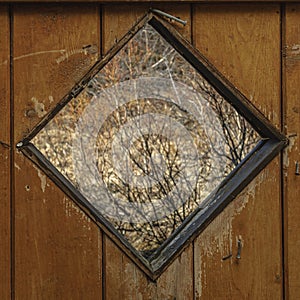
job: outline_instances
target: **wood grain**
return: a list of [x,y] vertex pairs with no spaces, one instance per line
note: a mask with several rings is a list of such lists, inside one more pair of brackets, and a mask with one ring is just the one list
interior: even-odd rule
[[[19,152],[14,153],[15,159],[11,164],[9,146],[21,140],[60,99],[96,60],[102,45],[102,53],[106,53],[151,6],[188,20],[187,27],[174,24],[239,89],[280,129],[281,125],[280,72],[280,6],[276,4],[198,4],[193,4],[193,15],[190,5],[182,1],[170,4],[163,1],[131,1],[125,4],[94,0],[90,2],[104,3],[102,10],[102,25],[98,5],[94,4],[15,4],[13,13],[14,125],[14,141],[10,141],[9,40],[9,18],[7,5],[0,5],[0,142],[0,159],[1,163],[0,186],[1,201],[0,218],[0,299],[10,299],[10,177],[12,173],[15,198],[13,205],[14,210],[15,246],[15,299],[102,299],[102,295],[107,299],[193,299],[283,299],[282,281],[281,198],[281,164],[279,158],[274,159],[249,185],[165,271],[156,282],[152,282],[111,239],[101,232],[98,227],[39,170]],[[286,55],[284,73],[285,86],[284,119],[285,130],[290,139],[290,144],[284,155],[284,197],[286,279],[286,299],[298,299],[300,294],[299,276],[300,268],[299,249],[300,245],[299,234],[299,176],[295,176],[295,163],[300,160],[299,131],[300,127],[299,102],[300,4],[286,4],[286,15],[284,36]],[[236,259],[238,239],[242,241],[241,260]],[[88,51],[83,50],[87,45],[91,45]]]
[[10,47],[9,14],[8,7],[5,5],[0,5],[0,88],[0,167],[1,165],[0,177],[0,239],[0,299],[10,299],[10,293],[11,289],[10,284],[10,267],[11,257],[10,240],[11,236],[10,227],[11,222],[10,217],[10,190],[11,192],[10,179],[11,174],[10,165],[11,159],[10,154],[11,150],[10,143]]
[[[71,6],[62,5],[40,6],[16,6],[17,17],[16,22],[21,20],[22,24],[16,23],[15,32],[19,40],[15,39],[14,56],[15,70],[15,79],[16,83],[23,82],[23,84],[18,85],[16,91],[16,101],[22,101],[22,106],[17,106],[17,110],[19,120],[16,124],[16,135],[15,140],[18,141],[38,123],[44,115],[52,109],[56,104],[81,78],[88,69],[95,61],[98,56],[99,48],[99,28],[95,24],[95,20],[99,21],[99,13],[95,6],[84,6],[79,4]],[[61,30],[60,35],[56,30]],[[87,46],[92,46],[86,49]],[[36,12],[32,11],[34,8]]]
[[123,251],[118,248],[106,235],[105,237],[105,259],[104,257],[105,265],[105,295],[106,299],[128,299],[135,300],[142,299],[149,300],[156,299],[155,292],[155,286],[145,274],[125,255]]
[[157,280],[157,299],[193,299],[194,290],[193,287],[193,269],[194,265],[193,258],[193,247],[191,243],[170,265]]
[[105,271],[105,291],[106,299],[141,299],[145,300],[174,299],[193,299],[193,282],[192,278],[193,274],[193,247],[191,245],[180,255],[158,279],[156,282],[152,282],[112,241],[107,236],[105,239]]
[[[280,70],[278,67],[280,63],[280,33],[279,29],[280,7],[277,5],[254,5],[250,6],[238,5],[198,5],[195,10],[194,27],[195,45],[245,96],[271,121],[280,129],[280,114],[278,110],[280,106]],[[264,84],[265,88],[261,87]]]
[[[134,6],[129,4],[105,5],[103,7],[103,38],[102,36],[104,54],[106,54],[110,48],[112,48],[129,30],[134,24],[146,14],[151,6],[148,4],[144,3],[142,4],[135,4]],[[180,4],[176,3],[176,5],[169,6],[165,4],[158,4],[152,7],[154,8],[166,11],[170,14],[177,16],[184,20],[190,20],[190,12],[189,5],[185,4]],[[190,21],[186,26],[183,26],[174,22],[173,24],[177,30],[183,34],[187,39],[190,39],[191,27]]]
[[300,4],[291,4],[286,6],[285,39],[284,47],[286,52],[284,74],[286,90],[284,108],[285,106],[285,116],[284,123],[287,136],[290,138],[290,144],[284,155],[284,175],[285,215],[285,243],[286,265],[285,271],[287,272],[286,283],[286,287],[287,299],[298,299],[300,296],[300,284],[299,280],[300,268],[300,259],[299,255],[300,243],[300,239],[299,235],[300,229],[300,207],[299,203],[300,187],[300,176],[295,174],[296,170],[296,162],[300,162],[300,144],[299,140],[300,130],[300,103],[299,99],[300,95],[299,89],[300,73],[300,38]]
[[[254,180],[208,227],[194,242],[195,252],[195,299],[280,299],[282,294],[281,253],[281,215],[280,160],[276,157]],[[278,5],[234,5],[199,5],[195,7],[194,16],[193,39],[195,44],[204,55],[242,92],[280,129],[280,9]],[[242,243],[241,260],[236,259],[238,238]]]
[[[16,299],[101,299],[102,291],[102,234],[98,227],[39,170],[26,158],[18,151],[15,155],[15,176],[14,180],[15,188],[15,291]],[[16,142],[40,120],[45,111],[49,111],[83,74],[92,64],[98,54],[97,50],[92,53],[83,51],[83,47],[90,45],[99,48],[99,37],[100,19],[97,5],[47,5],[43,6],[33,5],[15,5],[14,10],[14,45],[14,100],[15,113],[14,133]],[[34,103],[41,103],[37,107]]]
[[134,24],[146,14],[150,6],[146,4],[137,4],[133,6],[129,4],[117,4],[115,5],[103,5],[102,10],[102,44],[103,54],[106,54],[129,30]]

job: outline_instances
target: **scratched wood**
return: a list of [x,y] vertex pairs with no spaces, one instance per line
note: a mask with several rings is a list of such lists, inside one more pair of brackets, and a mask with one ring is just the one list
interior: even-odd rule
[[[281,215],[280,160],[277,156],[254,180],[208,227],[194,242],[195,272],[194,276],[195,284],[195,299],[280,299],[282,295]],[[227,78],[251,100],[279,129],[280,127],[280,10],[279,5],[233,5],[199,5],[195,7],[193,19],[193,39],[195,44]],[[236,259],[238,248],[238,239],[242,241],[241,259]]]
[[[176,259],[155,283],[151,282],[144,273],[142,273],[134,263],[127,258],[124,254],[110,239],[106,237],[105,241],[105,292],[107,299],[193,299],[193,283],[192,279],[193,273],[192,247],[190,247]],[[131,6],[125,5],[109,5],[103,7],[103,49],[106,51],[113,46],[115,42],[121,38],[139,18],[145,14],[149,8],[147,4]],[[185,20],[190,21],[190,6],[181,4],[171,5],[173,6],[168,8],[162,4],[154,8],[163,9]],[[175,25],[189,40],[191,33],[191,27],[190,23],[185,27]]]
[[299,280],[300,268],[300,255],[299,257],[300,241],[299,233],[300,231],[300,207],[299,203],[300,185],[300,176],[296,174],[296,162],[300,162],[300,144],[299,140],[300,130],[300,94],[299,90],[300,72],[300,4],[291,4],[286,6],[286,18],[284,34],[284,46],[286,54],[285,63],[285,82],[286,86],[285,105],[285,118],[284,123],[287,136],[290,138],[290,144],[284,155],[284,180],[285,186],[284,190],[285,196],[285,240],[286,266],[285,271],[287,272],[286,281],[286,287],[287,299],[298,299],[300,296],[300,284]]
[[[13,170],[10,170],[10,151],[5,144],[10,145],[9,92],[9,20],[7,7],[3,3],[0,7],[0,109],[0,156],[1,164],[0,185],[1,201],[0,222],[0,299],[10,299],[10,175],[12,173],[15,199],[12,204],[14,219],[14,291],[16,299],[103,299],[174,299],[283,299],[281,220],[281,162],[277,156],[252,182],[208,227],[205,231],[176,258],[154,284],[124,253],[113,241],[101,232],[97,226],[40,171],[20,153],[14,153]],[[295,176],[295,163],[299,158],[299,90],[298,86],[300,69],[299,60],[300,4],[287,4],[283,22],[285,54],[284,80],[285,84],[284,112],[281,111],[280,83],[280,4],[214,4],[156,3],[147,1],[142,3],[114,4],[109,1],[94,1],[104,3],[100,11],[98,4],[47,4],[14,4],[13,9],[13,30],[14,138],[13,145],[25,136],[72,86],[94,62],[100,52],[106,53],[151,6],[181,17],[189,22],[187,26],[174,25],[206,55],[217,68],[261,110],[277,127],[281,128],[281,114],[284,113],[284,127],[291,142],[283,157],[284,177],[284,231],[286,270],[285,287],[287,299],[298,299],[300,294],[299,277],[299,188],[299,176]],[[237,259],[238,239],[242,242],[241,259]]]
[[0,87],[0,164],[1,168],[0,173],[0,193],[1,197],[0,206],[0,284],[0,299],[10,299],[10,275],[10,259],[11,257],[10,248],[10,177],[11,173],[10,168],[10,99],[10,67],[10,48],[9,25],[9,16],[8,7],[5,5],[0,5]]
[[[15,190],[15,295],[16,299],[102,299],[102,235],[98,227],[39,170],[26,158],[18,151],[15,155],[15,174],[14,178]],[[15,143],[21,139],[40,120],[42,116],[52,108],[92,64],[98,55],[100,22],[99,10],[96,5],[14,5],[13,25],[14,87],[14,127]],[[91,45],[92,52],[82,51],[87,45]]]

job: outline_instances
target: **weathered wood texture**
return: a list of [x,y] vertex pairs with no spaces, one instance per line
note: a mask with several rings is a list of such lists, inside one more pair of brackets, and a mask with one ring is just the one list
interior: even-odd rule
[[[117,43],[117,41],[124,36],[133,25],[147,13],[151,6],[146,3],[142,4],[135,4],[134,6],[129,4],[125,4],[103,5],[102,13],[103,23],[103,32],[102,36],[103,42],[103,48],[104,54]],[[178,17],[184,20],[189,21],[185,27],[175,22],[173,24],[178,31],[190,41],[191,30],[190,13],[190,5],[184,4],[180,4],[176,3],[171,6],[164,4],[160,4],[155,6],[155,8],[166,11],[170,14]]]
[[[281,266],[281,228],[280,161],[277,157],[208,227],[194,242],[195,254],[195,295],[197,299],[280,299],[282,291]],[[200,5],[194,8],[193,40],[197,48],[206,55],[217,68],[261,110],[268,118],[280,128],[280,9],[278,5]],[[236,259],[238,249],[237,244],[239,238],[242,243],[241,260]]]
[[0,173],[0,298],[5,300],[10,298],[10,262],[11,258],[10,243],[10,180],[10,173],[11,175],[10,164],[11,161],[10,156],[10,42],[9,19],[9,13],[7,5],[0,5],[0,87],[0,164],[1,168]]
[[285,188],[284,192],[285,196],[284,200],[285,210],[285,242],[286,266],[285,270],[287,275],[286,280],[286,289],[287,299],[300,299],[300,282],[299,278],[300,270],[300,258],[299,254],[300,244],[300,207],[299,203],[300,193],[300,176],[296,174],[296,163],[300,161],[300,144],[299,140],[300,130],[300,94],[299,90],[300,72],[300,4],[294,5],[286,5],[286,19],[284,31],[285,67],[285,85],[286,89],[285,100],[285,127],[286,133],[290,138],[290,144],[284,155],[284,178]]
[[[15,198],[13,203],[14,223],[15,299],[103,299],[173,299],[282,299],[281,180],[281,165],[278,157],[212,222],[204,232],[178,256],[154,284],[146,275],[69,199],[48,178],[20,153],[15,152],[13,183]],[[0,146],[1,171],[0,186],[1,197],[0,224],[1,253],[0,258],[1,267],[0,284],[1,299],[9,298],[10,288],[9,248],[10,220],[9,204],[10,198],[10,150],[4,144],[15,144],[39,122],[45,113],[51,110],[55,105],[93,63],[100,52],[104,55],[149,8],[151,3],[106,4],[101,7],[97,4],[14,4],[13,9],[13,25],[14,141],[10,141],[9,107],[9,18],[6,6],[0,6],[0,77],[1,117]],[[276,4],[193,4],[175,2],[169,3],[158,3],[152,6],[189,21],[186,27],[173,23],[199,50],[279,128],[281,127],[281,97],[280,6]],[[285,122],[287,133],[293,137],[285,156],[285,217],[287,221],[285,231],[287,269],[286,290],[291,300],[299,298],[299,205],[299,176],[295,176],[295,163],[299,159],[299,104],[298,87],[300,69],[299,60],[299,31],[300,5],[288,4],[286,10],[285,32],[286,36],[286,85]],[[241,260],[236,260],[238,239],[242,241]]]
[[[39,170],[26,158],[20,153],[15,153],[15,295],[17,299],[101,299],[102,291],[102,238],[100,229],[86,217],[82,211]],[[15,5],[13,14],[14,86],[14,124],[15,144],[40,120],[43,115],[51,109],[74,84],[92,64],[98,55],[97,51],[90,53],[82,49],[87,45],[93,45],[99,48],[99,40],[100,20],[98,6],[85,4],[68,6],[58,5],[45,6],[35,5]]]

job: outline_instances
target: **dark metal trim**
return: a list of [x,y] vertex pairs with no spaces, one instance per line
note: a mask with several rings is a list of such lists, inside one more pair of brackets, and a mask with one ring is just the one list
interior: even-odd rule
[[[140,268],[153,280],[157,279],[166,268],[175,258],[197,235],[204,230],[207,226],[243,189],[287,144],[287,138],[277,130],[228,80],[211,65],[205,57],[191,46],[169,23],[149,12],[130,30],[118,44],[109,51],[107,55],[93,66],[82,79],[61,101],[17,146],[26,156],[36,164],[71,198],[76,202],[79,206]],[[247,120],[262,137],[262,141],[221,184],[196,211],[189,216],[183,223],[154,253],[147,261],[104,217],[101,212],[94,208],[89,202],[42,154],[30,141],[65,105],[79,94],[86,86],[91,78],[99,72],[147,22],[152,26],[188,61],[192,64],[211,85]]]

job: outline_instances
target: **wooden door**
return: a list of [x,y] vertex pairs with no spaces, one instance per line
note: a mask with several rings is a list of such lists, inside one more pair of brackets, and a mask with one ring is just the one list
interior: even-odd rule
[[[58,102],[93,64],[97,58],[105,54],[150,7],[150,2],[115,3],[111,2],[67,3],[21,3],[17,1],[13,4],[0,3],[0,126],[0,151],[1,167],[0,188],[1,198],[0,221],[0,299],[291,299],[300,298],[299,277],[299,196],[299,177],[295,173],[295,164],[299,160],[299,91],[297,83],[299,78],[299,20],[300,8],[299,4],[261,3],[249,4],[223,3],[203,3],[199,1],[174,1],[170,3],[152,1],[151,6],[188,21],[187,26],[172,24],[198,49],[280,130],[289,137],[290,143],[284,152],[276,157],[172,263],[154,283],[104,232],[35,165],[16,149],[16,145]],[[237,259],[239,242],[241,259]]]

